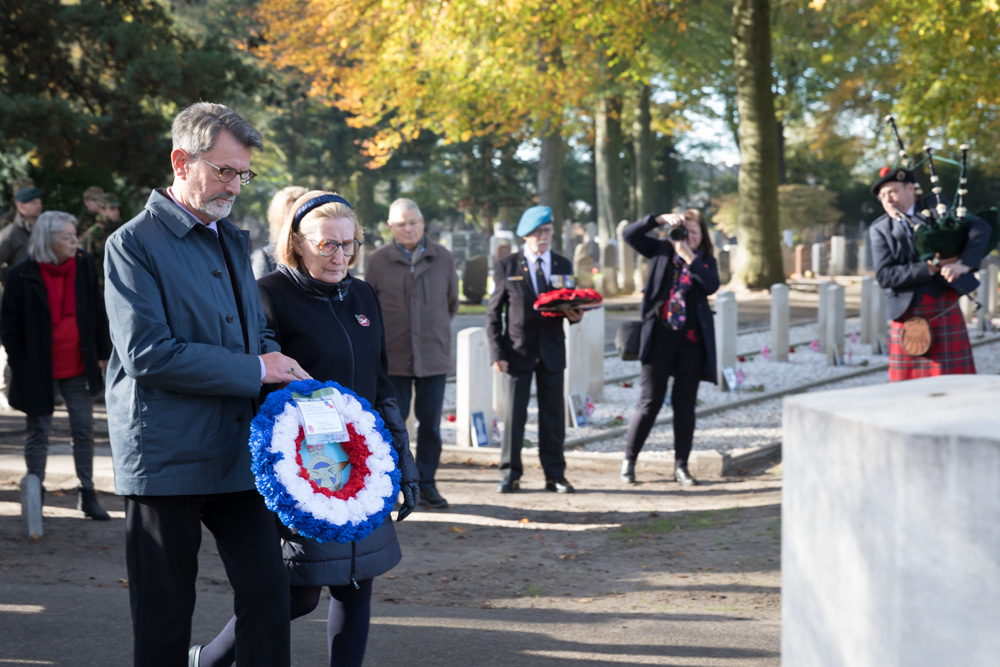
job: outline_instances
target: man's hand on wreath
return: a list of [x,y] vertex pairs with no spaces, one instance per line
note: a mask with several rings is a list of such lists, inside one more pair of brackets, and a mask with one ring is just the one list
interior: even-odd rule
[[565,312],[565,317],[572,323],[578,322],[582,319],[583,315],[583,311],[577,308],[578,309],[570,309]]
[[419,485],[415,482],[405,482],[401,484],[401,491],[403,496],[403,500],[397,514],[397,522],[402,521],[412,512],[416,505],[419,492]]

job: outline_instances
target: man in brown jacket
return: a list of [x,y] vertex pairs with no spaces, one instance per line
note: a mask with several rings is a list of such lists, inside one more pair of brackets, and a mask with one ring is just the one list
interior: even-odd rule
[[375,251],[369,258],[365,278],[375,289],[381,302],[385,324],[389,374],[403,418],[407,419],[412,396],[418,426],[417,433],[416,464],[420,475],[419,506],[436,509],[448,508],[448,503],[436,489],[435,476],[441,453],[440,422],[447,374],[451,368],[451,319],[458,310],[458,281],[452,254],[444,247],[426,237],[424,219],[416,203],[408,199],[398,199],[391,204],[388,222],[394,241]]

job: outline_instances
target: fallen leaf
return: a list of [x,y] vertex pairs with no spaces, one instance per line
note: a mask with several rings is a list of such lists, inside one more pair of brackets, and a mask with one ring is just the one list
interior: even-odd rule
[[466,528],[461,526],[452,526],[448,529],[452,532],[459,533],[464,533],[466,530]]
[[527,518],[524,518],[520,519],[519,523],[523,524],[527,524],[530,523],[529,519]]

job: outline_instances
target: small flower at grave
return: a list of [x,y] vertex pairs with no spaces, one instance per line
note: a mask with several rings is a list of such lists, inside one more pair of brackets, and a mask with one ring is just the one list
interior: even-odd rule
[[739,355],[738,360],[741,363],[745,363],[746,361],[746,357],[744,356],[740,356]]
[[753,385],[749,386],[748,391],[753,392],[761,393],[765,391],[765,386],[762,384]]
[[789,349],[789,353],[795,353],[795,349],[794,346],[790,346]]
[[814,339],[810,344],[810,349],[814,352],[819,352],[820,350],[820,345],[818,339]]
[[605,425],[607,427],[612,427],[621,426],[624,422],[623,415],[616,415],[616,416],[608,420]]
[[621,383],[621,387],[626,388],[630,388],[634,387],[632,382],[625,381]]
[[771,352],[769,347],[766,345],[762,348],[761,353],[761,355],[764,360],[769,360]]
[[456,420],[456,415],[454,414],[449,414],[447,417],[447,421],[450,422],[455,422]]

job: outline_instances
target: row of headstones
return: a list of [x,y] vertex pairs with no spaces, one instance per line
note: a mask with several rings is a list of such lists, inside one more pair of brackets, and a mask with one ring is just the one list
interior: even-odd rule
[[794,248],[794,273],[803,277],[809,270],[814,275],[863,275],[870,270],[871,258],[866,242],[848,243],[844,236],[832,236],[829,243],[814,243],[810,245],[799,245]]
[[[478,445],[475,424],[481,413],[483,424],[492,424],[494,415],[503,415],[508,399],[504,374],[492,370],[486,330],[480,326],[461,330],[458,334],[456,344],[456,444],[460,446],[474,446]],[[587,396],[594,402],[603,401],[604,375],[604,346],[605,316],[603,308],[587,311],[579,323],[571,326],[567,320],[564,324],[567,364],[564,374],[564,401],[567,426],[575,426],[575,412]]]
[[[819,285],[819,302],[817,310],[817,340],[820,352],[826,354],[827,364],[836,365],[843,362],[846,331],[845,298],[844,287],[827,280]],[[736,348],[737,334],[737,302],[732,292],[725,291],[718,294],[714,303],[718,383],[719,387],[728,390],[736,389],[726,380],[726,369],[735,367],[737,356]],[[858,344],[870,345],[872,354],[883,354],[887,352],[888,324],[884,291],[877,284],[873,278],[865,277],[862,281],[862,298]],[[787,362],[790,348],[790,287],[780,282],[771,287],[770,336],[770,360],[777,362]]]

